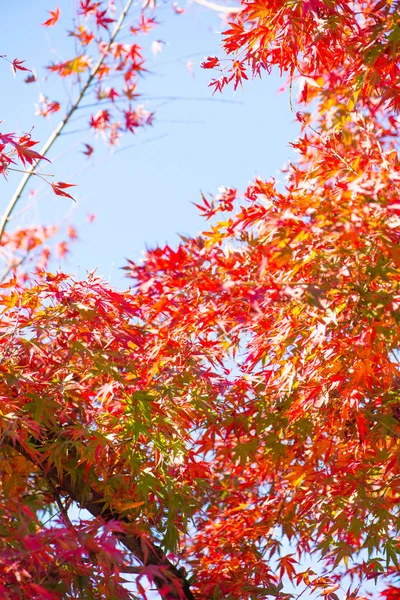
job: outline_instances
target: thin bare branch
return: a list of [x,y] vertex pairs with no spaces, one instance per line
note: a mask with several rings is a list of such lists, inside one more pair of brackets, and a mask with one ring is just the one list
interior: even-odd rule
[[[27,459],[41,471],[43,475],[52,485],[57,484],[62,491],[67,494],[69,499],[92,514],[92,516],[102,518],[105,522],[116,521],[129,524],[133,522],[128,517],[120,515],[117,510],[113,509],[102,495],[97,490],[83,482],[66,470],[60,472],[45,456],[45,447],[40,440],[30,435],[29,439],[30,445],[36,449],[31,452],[17,440],[8,436],[2,441]],[[147,567],[152,568],[152,578],[163,600],[196,600],[190,589],[189,584],[183,573],[168,559],[162,549],[147,536],[133,533],[114,533],[119,540],[143,566],[143,573]],[[68,459],[73,458],[73,452],[69,451]]]
[[[128,0],[125,5],[116,24],[107,46],[101,57],[92,69],[88,78],[75,101],[64,118],[55,129],[39,152],[44,158],[45,156],[68,123],[84,97],[91,84],[94,80],[107,55],[109,50],[120,30],[122,25],[134,0]],[[0,245],[2,240],[5,229],[12,213],[32,175],[36,173],[37,168],[42,159],[39,159],[31,170],[25,173],[0,220]]]

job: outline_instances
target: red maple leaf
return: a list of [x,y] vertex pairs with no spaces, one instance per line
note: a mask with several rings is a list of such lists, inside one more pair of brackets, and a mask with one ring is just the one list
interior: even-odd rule
[[84,145],[86,149],[82,153],[88,157],[90,157],[94,151],[94,148],[90,145],[85,143]]
[[82,25],[80,25],[77,29],[76,31],[72,31],[68,34],[69,36],[78,38],[80,42],[83,46],[85,46],[89,45],[94,38],[94,34],[92,33],[88,30]]
[[222,92],[223,87],[229,82],[228,78],[225,76],[221,76],[220,78],[216,80],[212,80],[209,85],[209,87],[215,86],[214,87],[213,95],[216,91],[218,91]]
[[71,195],[64,191],[64,189],[75,186],[75,184],[69,184],[62,182],[54,182],[56,183],[51,183],[51,187],[52,187],[55,194],[61,196],[67,197],[75,201],[75,200]]
[[25,60],[14,59],[11,63],[11,68],[15,75],[17,70],[23,71],[27,71],[31,72],[31,70],[23,66],[22,66],[25,61]]
[[208,69],[215,68],[213,67],[219,66],[219,59],[215,56],[208,56],[210,57],[206,57],[204,61],[200,64],[201,68]]
[[384,598],[387,600],[399,600],[400,596],[400,588],[393,586],[389,586],[389,587],[382,592],[381,591],[380,597]]
[[102,27],[106,29],[107,30],[110,23],[114,22],[114,20],[106,16],[107,12],[107,10],[103,10],[105,11],[96,11],[96,23],[97,27]]
[[90,15],[90,13],[92,13],[96,12],[100,4],[97,2],[91,3],[91,1],[89,0],[81,0],[80,5],[81,8],[80,13],[86,17]]
[[109,124],[110,118],[110,112],[107,110],[101,110],[96,113],[96,115],[92,116],[91,117],[89,124],[92,128],[99,130],[103,130],[110,126]]
[[25,83],[32,83],[36,81],[36,76],[33,72],[32,74],[28,75],[24,80]]
[[19,158],[24,165],[28,163],[32,165],[35,160],[45,160],[49,162],[51,161],[37,152],[29,148],[38,142],[32,142],[26,135],[18,141],[21,143],[13,142],[13,145],[17,153]]
[[53,11],[49,11],[51,16],[48,20],[41,24],[43,25],[41,26],[52,27],[56,24],[59,19],[61,12],[59,7],[58,7]]
[[157,23],[156,19],[154,17],[148,18],[146,19],[144,15],[142,14],[141,20],[138,25],[138,27],[136,27],[132,26],[130,29],[131,33],[135,34],[139,33],[139,31],[146,34],[150,32]]

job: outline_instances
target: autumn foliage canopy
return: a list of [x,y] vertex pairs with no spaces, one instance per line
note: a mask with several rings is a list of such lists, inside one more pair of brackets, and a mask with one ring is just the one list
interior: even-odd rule
[[[1,287],[0,474],[0,597],[12,600],[114,599],[151,598],[150,585],[164,600],[248,600],[320,597],[348,600],[365,597],[364,586],[376,584],[375,598],[398,599],[400,468],[400,167],[398,149],[400,94],[400,7],[397,1],[245,0],[226,25],[220,56],[206,57],[202,66],[214,74],[210,87],[218,93],[279,69],[287,80],[287,94],[302,131],[293,145],[299,159],[287,167],[280,182],[256,179],[245,190],[225,189],[215,197],[202,197],[197,206],[208,222],[199,237],[148,251],[143,263],[127,262],[126,273],[134,285],[132,292],[114,291],[93,273],[82,282],[60,272],[50,273],[43,262],[22,273],[24,254],[39,251],[46,232],[14,232],[6,227],[1,243],[8,267]],[[113,136],[150,123],[152,117],[134,103],[138,72],[144,69],[136,37],[154,23],[158,8],[147,2],[131,43],[106,42],[100,37],[112,32],[119,15],[111,17],[105,2],[80,1],[80,24],[73,33],[82,45],[80,55],[48,68],[60,76],[96,82],[99,101],[119,94],[127,103],[122,121],[106,108],[90,116],[89,124],[113,142]],[[36,153],[29,135],[1,134],[0,167],[4,175],[16,161],[33,168],[45,153]],[[122,76],[120,88],[103,88],[102,79],[116,69]],[[95,46],[100,55],[98,68],[87,52]],[[58,17],[55,10],[44,26],[55,26]],[[63,182],[57,192],[74,194]]]

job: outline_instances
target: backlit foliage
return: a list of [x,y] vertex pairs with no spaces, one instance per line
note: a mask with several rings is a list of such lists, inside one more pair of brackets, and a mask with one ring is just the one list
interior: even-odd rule
[[[40,270],[28,283],[12,277],[1,287],[1,333],[0,592],[5,599],[146,598],[149,580],[163,599],[236,600],[321,596],[332,600],[361,598],[360,584],[378,582],[383,598],[398,598],[399,515],[400,385],[399,359],[400,333],[400,173],[397,144],[398,132],[400,9],[395,1],[335,2],[331,0],[249,0],[223,37],[228,58],[208,57],[202,67],[223,70],[213,84],[217,90],[277,67],[288,75],[290,96],[298,89],[296,112],[303,131],[293,145],[300,157],[284,171],[284,183],[258,179],[241,192],[226,188],[213,198],[203,197],[198,207],[210,224],[199,237],[148,251],[143,263],[129,262],[125,270],[134,283],[133,292],[115,292],[92,274],[84,281]],[[99,30],[109,27],[99,3],[81,2],[81,10],[91,14]],[[52,65],[62,77],[87,68],[82,55],[77,63]],[[110,63],[141,60],[115,48],[110,51]],[[92,117],[97,130],[113,124],[107,110]],[[137,579],[134,593],[125,582],[126,572]],[[76,520],[69,508],[76,505],[87,511]],[[142,117],[128,115],[126,129]]]

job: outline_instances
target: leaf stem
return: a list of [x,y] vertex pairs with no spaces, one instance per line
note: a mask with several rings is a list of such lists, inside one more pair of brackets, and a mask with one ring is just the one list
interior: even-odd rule
[[34,175],[40,177],[54,177],[54,174],[45,173],[39,174],[34,171],[35,170],[28,171],[20,169],[8,167],[7,171],[19,172],[22,173],[26,174],[29,173],[30,175]]
[[[44,157],[57,139],[62,131],[68,123],[84,97],[89,87],[95,78],[106,57],[111,46],[120,30],[122,25],[134,0],[127,0],[125,5],[116,24],[105,51],[101,57],[92,69],[88,78],[75,101],[64,118],[57,126],[41,149],[39,153]],[[35,174],[35,171],[42,159],[38,159],[34,167],[25,173],[0,220],[0,246],[8,222],[12,213],[22,194],[31,176]]]

